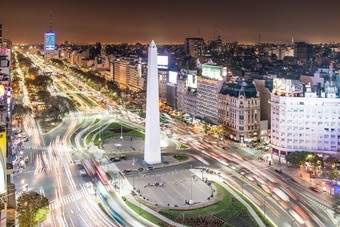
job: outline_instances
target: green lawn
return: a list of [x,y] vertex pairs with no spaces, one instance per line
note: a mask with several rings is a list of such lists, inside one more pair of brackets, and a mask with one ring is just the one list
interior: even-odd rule
[[[85,143],[88,144],[91,142],[93,135],[98,131],[94,131],[90,133],[86,136],[86,138]],[[97,118],[96,118],[91,125],[92,126],[96,124],[101,120]]]
[[164,222],[155,216],[149,213],[143,209],[130,202],[123,197],[124,202],[138,215],[139,215],[144,218],[157,225],[163,224],[161,223]]
[[90,125],[94,125],[100,121],[100,119],[96,118],[92,124]]
[[181,144],[180,149],[188,149],[188,147],[183,144]]
[[175,155],[173,156],[176,160],[181,161],[185,161],[189,159],[189,157],[185,155]]
[[161,211],[160,213],[165,216],[177,222],[183,222],[184,218],[184,225],[194,226],[200,223],[205,223],[204,225],[212,224],[212,222],[221,224],[224,226],[258,226],[258,225],[245,207],[225,189],[221,186],[215,183],[214,184],[216,187],[218,192],[220,193],[219,197],[220,199],[215,203],[206,207],[196,209],[192,210],[181,210],[169,209]]
[[265,216],[264,218],[263,212],[258,209],[248,198],[243,195],[238,191],[235,188],[231,187],[230,188],[234,191],[245,201],[252,207],[257,214],[262,220],[266,226],[274,227],[272,226],[274,226]]
[[[99,145],[100,143],[102,141],[113,137],[120,137],[121,135],[121,125],[118,123],[113,122],[103,131],[100,134],[100,135],[97,135],[94,142],[95,145]],[[144,133],[138,131],[134,129],[129,128],[124,126],[122,126],[122,132],[123,130],[122,136],[125,137],[135,137],[144,139]],[[99,142],[99,136],[101,137],[101,141],[100,140]],[[91,134],[90,132],[89,137]],[[90,137],[92,138],[93,135]],[[94,134],[95,133],[97,132],[92,133]]]

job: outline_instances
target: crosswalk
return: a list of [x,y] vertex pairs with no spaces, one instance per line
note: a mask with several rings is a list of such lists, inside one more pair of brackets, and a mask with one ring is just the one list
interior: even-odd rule
[[84,189],[62,197],[51,202],[50,201],[49,207],[51,211],[58,209],[63,206],[79,200],[83,198],[84,198],[85,194]]

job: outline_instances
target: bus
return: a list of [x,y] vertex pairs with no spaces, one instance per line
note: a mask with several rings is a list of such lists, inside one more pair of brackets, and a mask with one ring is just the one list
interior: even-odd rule
[[103,169],[99,166],[94,167],[96,168],[96,172],[98,177],[99,177],[99,179],[103,185],[108,185],[109,181],[108,183],[109,180],[107,175]]
[[93,164],[93,160],[82,159],[82,161],[81,162],[84,168],[87,173],[91,178],[95,176],[96,172],[95,170],[95,166]]

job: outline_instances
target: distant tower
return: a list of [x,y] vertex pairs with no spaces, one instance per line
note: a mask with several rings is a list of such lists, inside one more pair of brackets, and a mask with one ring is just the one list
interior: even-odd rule
[[55,33],[53,31],[53,24],[52,17],[52,13],[50,10],[49,19],[49,28],[48,32],[45,33],[44,38],[44,50],[47,51],[54,51],[55,49]]
[[294,37],[292,36],[291,40],[291,44],[294,45]]
[[261,36],[259,32],[258,39],[258,44],[261,44]]
[[52,33],[53,31],[53,22],[52,17],[52,13],[50,10],[49,19],[49,32]]
[[160,135],[160,125],[159,102],[159,93],[157,59],[157,47],[153,40],[151,42],[148,51],[148,64],[147,83],[146,106],[145,136],[144,157],[144,161],[149,164],[154,164],[161,163],[161,158]]
[[2,35],[2,24],[0,24],[0,47],[2,47],[3,38]]

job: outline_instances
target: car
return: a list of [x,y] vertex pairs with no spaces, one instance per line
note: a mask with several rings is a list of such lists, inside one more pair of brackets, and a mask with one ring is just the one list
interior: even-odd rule
[[317,193],[321,193],[321,190],[319,188],[315,187],[310,187],[311,190]]
[[122,173],[128,173],[133,171],[130,169],[126,169],[122,171],[124,172]]
[[119,157],[112,156],[110,159],[111,162],[116,162],[121,160],[121,158]]
[[167,164],[166,165],[170,163],[167,161],[163,161],[163,164]]
[[237,172],[242,175],[246,174],[245,173],[244,170],[240,169],[237,171]]
[[141,168],[138,168],[137,171],[139,172],[141,172],[145,169]]
[[121,156],[120,154],[120,159],[122,159],[126,160],[127,159],[126,155],[122,154]]
[[148,166],[143,170],[146,171],[150,171],[154,170],[154,167],[152,166]]
[[237,168],[231,165],[229,165],[230,168],[234,170],[237,170]]
[[276,169],[273,171],[280,173],[282,173],[282,169]]

